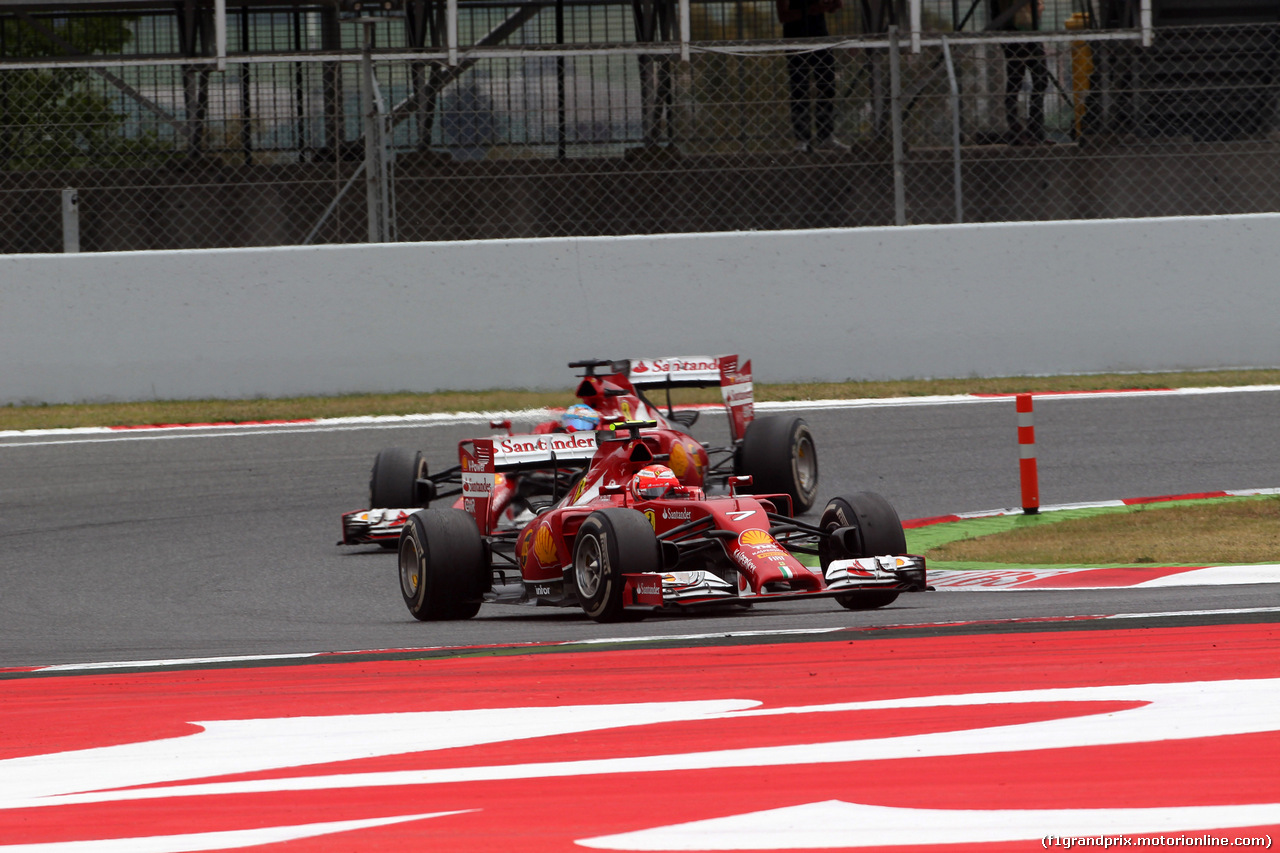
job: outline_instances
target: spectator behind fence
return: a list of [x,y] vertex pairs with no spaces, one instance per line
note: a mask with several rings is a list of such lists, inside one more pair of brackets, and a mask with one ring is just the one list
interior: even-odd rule
[[[834,102],[836,90],[835,56],[830,48],[787,53],[787,70],[790,95],[790,118],[798,152],[817,150],[848,152],[849,147],[834,136]],[[825,37],[829,35],[825,14],[842,8],[843,0],[776,0],[777,13],[786,39]]]
[[[1049,83],[1043,42],[1013,42],[1002,44],[1005,60],[1006,77],[1004,102],[1008,133],[1007,142],[1017,145],[1037,144],[1046,142],[1044,96]],[[1043,0],[992,0],[992,20],[1006,19],[995,28],[1010,31],[1038,31],[1044,4]],[[1031,84],[1026,123],[1021,120],[1018,102],[1024,79],[1029,73]]]

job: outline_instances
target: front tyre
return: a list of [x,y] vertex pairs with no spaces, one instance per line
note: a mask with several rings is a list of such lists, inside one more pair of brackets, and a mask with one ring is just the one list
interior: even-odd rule
[[736,459],[735,473],[750,475],[753,479],[753,491],[758,494],[785,493],[791,497],[795,514],[799,515],[812,507],[816,499],[818,487],[818,463],[815,444],[810,428],[802,418],[787,416],[770,416],[752,421],[747,428]]
[[483,541],[473,518],[462,510],[450,509],[424,509],[413,514],[402,529],[399,541],[399,578],[403,598],[413,616],[422,621],[454,620],[474,617],[480,608],[484,592],[489,588],[489,575]]
[[[828,537],[819,543],[819,556],[824,573],[828,564],[835,559],[906,554],[905,532],[897,512],[883,496],[873,492],[860,492],[854,494],[833,498],[824,509],[819,525],[825,531],[830,532],[841,527],[854,527],[858,529],[861,546],[861,553],[849,553],[834,539]],[[865,610],[883,607],[895,601],[900,593],[896,590],[864,590],[836,596],[837,603],[849,610]]]
[[592,619],[601,623],[621,621],[624,617],[623,598],[624,574],[655,573],[661,570],[661,557],[658,541],[653,529],[643,514],[633,509],[619,507],[597,510],[586,518],[579,529],[574,545],[572,565],[566,573],[566,588],[574,591],[583,610]]

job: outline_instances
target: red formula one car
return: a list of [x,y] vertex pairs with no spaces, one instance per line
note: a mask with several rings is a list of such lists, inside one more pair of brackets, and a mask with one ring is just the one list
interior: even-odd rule
[[[690,460],[695,470],[685,475],[680,457],[671,466],[686,485],[722,487],[730,476],[750,475],[758,492],[788,494],[797,513],[809,511],[816,499],[818,487],[818,462],[813,436],[804,419],[786,414],[756,418],[750,361],[730,355],[717,357],[694,357],[608,361],[593,360],[571,363],[569,367],[585,369],[574,395],[600,413],[605,423],[652,420],[665,430],[683,431],[697,422],[699,410],[675,411],[671,403],[671,389],[719,387],[728,416],[730,441],[727,446],[708,447]],[[665,391],[666,411],[648,398],[648,392]]]
[[[684,485],[723,492],[731,476],[749,475],[759,493],[787,493],[797,514],[811,509],[817,497],[818,461],[811,429],[801,417],[782,415],[755,418],[750,362],[735,356],[613,360],[590,360],[571,363],[570,368],[583,370],[575,394],[580,401],[598,412],[604,425],[651,419],[661,428],[659,451]],[[342,545],[375,543],[395,548],[401,528],[411,512],[442,498],[455,497],[454,507],[461,507],[462,466],[456,466],[432,473],[422,452],[397,446],[378,453],[371,472],[369,509],[344,514]],[[581,469],[568,468],[519,472],[497,477],[490,502],[491,523],[512,525],[577,488],[579,500],[594,486],[579,480]],[[698,420],[699,409],[675,410],[671,403],[672,389],[720,387],[728,417],[730,441],[726,446],[706,446],[686,432]],[[666,411],[646,395],[654,390],[666,392]],[[554,434],[560,426],[554,421],[536,426],[534,433]],[[510,430],[510,422],[494,422],[492,428]]]
[[[905,555],[905,535],[895,510],[879,494],[864,492],[830,500],[816,525],[795,519],[788,494],[739,494],[752,483],[749,475],[730,476],[727,495],[707,496],[701,487],[685,485],[662,463],[671,457],[663,450],[684,435],[651,422],[630,422],[594,433],[509,436],[464,441],[460,445],[462,508],[428,508],[411,513],[398,536],[399,576],[402,595],[412,615],[424,621],[474,617],[484,602],[579,606],[595,621],[610,622],[651,612],[714,605],[829,597],[850,610],[888,605],[902,592],[926,589],[924,558]],[[572,467],[585,468],[579,487],[515,527],[497,524],[492,504],[500,478],[528,472],[556,472]]]

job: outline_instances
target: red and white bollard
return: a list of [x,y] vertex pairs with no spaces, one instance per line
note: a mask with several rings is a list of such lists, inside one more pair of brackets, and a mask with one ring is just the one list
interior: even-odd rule
[[1016,410],[1018,414],[1018,440],[1020,451],[1020,472],[1022,507],[1025,514],[1037,514],[1040,506],[1032,397],[1030,393],[1016,394]]

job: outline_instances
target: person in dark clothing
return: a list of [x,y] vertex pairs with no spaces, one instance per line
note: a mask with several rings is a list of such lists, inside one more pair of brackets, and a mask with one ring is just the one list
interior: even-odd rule
[[[1006,75],[1004,104],[1009,140],[1013,144],[1036,144],[1046,141],[1044,98],[1049,82],[1043,43],[1037,42],[1014,42],[1002,44],[1005,61]],[[1033,31],[1039,28],[1040,14],[1043,10],[1043,0],[1016,0],[993,0],[993,21],[1015,9],[998,28],[1011,31]],[[1030,75],[1031,88],[1026,123],[1022,122],[1018,106],[1018,100],[1026,75]]]
[[[849,147],[834,136],[834,101],[836,89],[835,55],[830,49],[822,48],[817,50],[788,53],[786,58],[790,100],[790,115],[797,151],[805,152],[813,150],[848,151]],[[842,8],[843,0],[776,0],[777,15],[783,26],[783,36],[788,39],[824,37],[829,35],[825,15]]]

